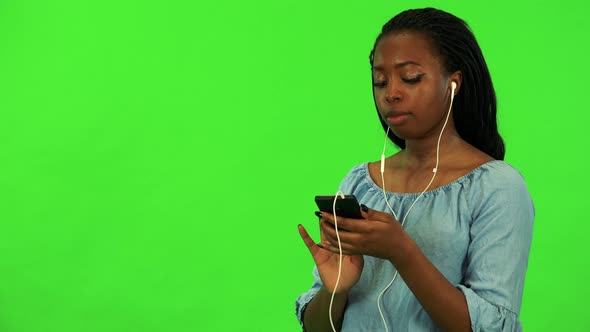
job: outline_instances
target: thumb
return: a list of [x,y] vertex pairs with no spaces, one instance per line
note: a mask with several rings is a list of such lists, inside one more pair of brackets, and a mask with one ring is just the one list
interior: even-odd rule
[[370,220],[387,222],[391,222],[395,221],[395,218],[391,215],[387,213],[368,208],[365,204],[361,204],[361,213],[365,219]]
[[300,223],[298,226],[299,233],[303,241],[310,252],[315,261],[315,258],[316,254],[320,251],[320,247],[313,240],[309,235],[305,229]]

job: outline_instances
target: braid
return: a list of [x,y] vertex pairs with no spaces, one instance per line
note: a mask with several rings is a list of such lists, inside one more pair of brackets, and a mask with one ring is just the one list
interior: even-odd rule
[[[384,25],[369,55],[369,60],[372,68],[377,44],[384,36],[405,31],[409,31],[421,33],[428,38],[441,57],[445,70],[449,73],[460,70],[463,75],[462,87],[455,99],[453,110],[453,117],[458,134],[468,143],[498,160],[503,160],[505,153],[504,143],[497,129],[496,113],[497,103],[494,89],[489,71],[481,50],[474,35],[465,21],[449,13],[432,8],[407,10],[397,15]],[[405,149],[405,141],[389,131],[389,138],[400,148]],[[388,125],[379,117],[385,131]]]

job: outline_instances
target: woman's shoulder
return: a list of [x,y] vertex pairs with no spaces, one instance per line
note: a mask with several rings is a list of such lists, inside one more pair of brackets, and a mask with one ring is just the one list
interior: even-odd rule
[[510,206],[518,206],[520,210],[530,207],[530,213],[534,216],[534,206],[531,195],[529,191],[524,178],[520,171],[513,166],[506,162],[501,160],[494,160],[483,165],[473,172],[465,197],[470,206],[475,210],[482,211],[489,209],[509,209]]
[[488,182],[491,184],[500,185],[524,183],[523,175],[514,167],[505,161],[492,158],[492,157],[470,146],[469,158],[466,158],[465,164],[461,166],[467,170],[462,178],[466,180],[478,182]]
[[482,181],[487,183],[490,185],[500,186],[509,185],[524,184],[524,178],[521,172],[513,166],[505,161],[501,160],[491,160],[476,168],[473,172],[473,180]]
[[368,170],[368,166],[369,162],[363,162],[352,167],[345,176],[342,180],[340,186],[340,190],[345,193],[351,193],[355,191],[360,185],[367,184]]

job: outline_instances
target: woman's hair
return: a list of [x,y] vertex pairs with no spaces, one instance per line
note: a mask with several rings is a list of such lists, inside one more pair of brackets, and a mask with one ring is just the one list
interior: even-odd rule
[[[505,153],[504,143],[497,129],[496,114],[496,97],[490,74],[480,48],[475,37],[465,21],[447,12],[431,8],[409,10],[399,13],[384,25],[369,56],[371,67],[373,67],[375,48],[382,37],[399,32],[418,32],[427,37],[436,51],[440,54],[444,68],[449,74],[458,70],[462,71],[462,82],[460,91],[454,99],[453,117],[457,131],[461,138],[478,149],[499,160],[503,160]],[[390,131],[389,138],[401,149],[405,149],[405,141]],[[386,131],[388,126],[379,115],[382,126]]]

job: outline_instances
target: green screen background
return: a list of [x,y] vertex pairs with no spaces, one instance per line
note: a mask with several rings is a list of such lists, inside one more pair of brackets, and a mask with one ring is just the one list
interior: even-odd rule
[[298,331],[293,305],[297,296],[311,285],[312,261],[297,232],[297,224],[303,223],[317,240],[314,194],[334,194],[341,179],[354,164],[379,159],[383,135],[375,114],[370,87],[369,51],[383,23],[401,10],[434,5],[465,19],[475,32],[492,73],[499,101],[499,126],[507,147],[506,160],[522,172],[535,202],[536,219],[521,316],[526,331],[590,331],[587,303],[590,296],[586,201],[588,112],[588,10],[582,1],[264,1],[260,2],[228,1],[23,1],[0,1],[0,332],[70,331]]

